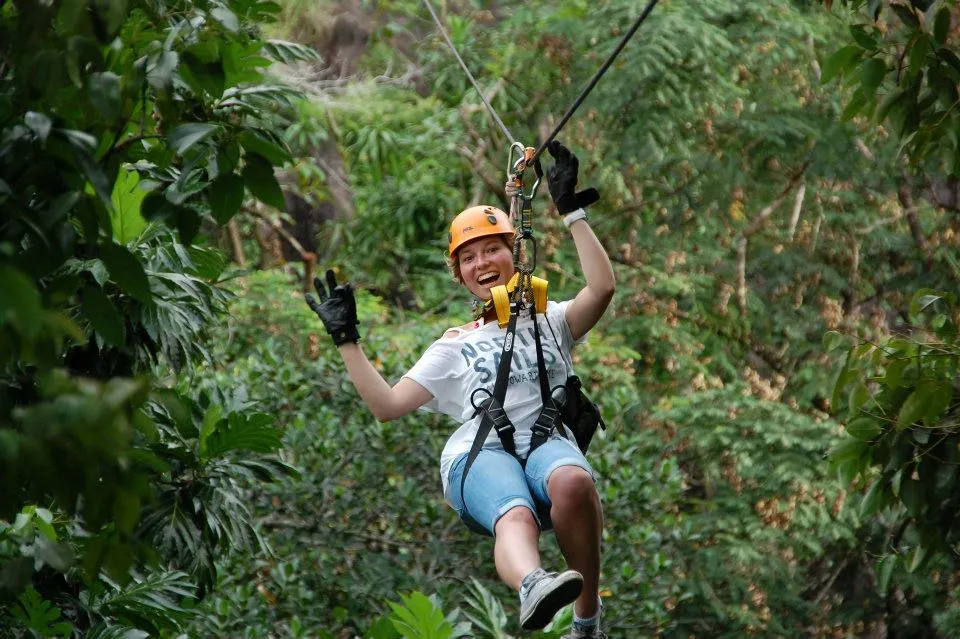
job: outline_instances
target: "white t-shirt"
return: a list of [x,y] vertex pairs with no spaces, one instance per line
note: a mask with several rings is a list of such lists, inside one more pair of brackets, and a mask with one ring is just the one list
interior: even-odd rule
[[[462,424],[449,438],[442,452],[440,473],[445,496],[448,489],[448,475],[453,462],[458,456],[469,451],[475,438],[480,421],[470,400],[471,394],[479,387],[492,393],[495,383],[506,331],[494,321],[471,330],[453,329],[458,335],[436,340],[405,375],[422,386],[434,396],[423,406],[424,410],[446,414]],[[514,439],[518,455],[526,457],[529,447],[532,427],[542,407],[533,324],[528,311],[518,317],[513,357],[504,404],[508,417],[516,429]],[[586,335],[574,342],[565,318],[565,311],[570,301],[558,303],[549,301],[545,314],[553,333],[544,321],[544,313],[537,316],[544,359],[551,389],[564,383],[569,372],[565,359],[569,362],[572,345],[585,341]],[[483,448],[503,449],[495,430],[491,429]],[[485,393],[477,393],[477,405],[489,396]],[[558,350],[557,343],[564,351],[563,357]],[[563,438],[554,432],[551,438]]]

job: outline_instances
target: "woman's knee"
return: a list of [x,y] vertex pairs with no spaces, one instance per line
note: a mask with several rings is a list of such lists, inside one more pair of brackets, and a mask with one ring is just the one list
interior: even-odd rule
[[553,506],[568,507],[579,507],[597,502],[598,498],[594,481],[590,473],[583,468],[572,466],[564,466],[555,470],[549,477],[547,488]]
[[538,528],[537,522],[530,508],[524,505],[517,505],[509,510],[500,517],[495,524],[495,531],[498,536],[505,530],[517,527]]

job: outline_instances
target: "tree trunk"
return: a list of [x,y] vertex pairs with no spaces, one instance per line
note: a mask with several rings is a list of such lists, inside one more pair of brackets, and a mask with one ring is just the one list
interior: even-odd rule
[[233,261],[241,267],[246,267],[246,259],[244,250],[242,244],[242,240],[236,218],[230,220],[226,227]]

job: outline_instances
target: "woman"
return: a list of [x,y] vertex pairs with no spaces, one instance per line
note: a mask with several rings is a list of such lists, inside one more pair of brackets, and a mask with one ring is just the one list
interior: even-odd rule
[[[531,318],[526,313],[518,319],[510,383],[503,403],[515,428],[516,458],[505,451],[495,433],[488,437],[461,487],[466,460],[480,420],[469,398],[477,387],[492,390],[505,331],[498,326],[495,309],[488,305],[476,321],[448,330],[392,388],[366,358],[359,345],[355,303],[350,285],[338,286],[332,272],[327,272],[328,291],[316,280],[320,303],[307,295],[308,304],[318,314],[339,349],[352,382],[375,417],[382,422],[399,418],[418,408],[442,412],[463,422],[447,442],[441,457],[441,475],[445,497],[470,529],[494,536],[494,562],[502,580],[520,593],[520,626],[529,630],[544,628],[560,608],[575,601],[572,638],[601,637],[599,586],[602,511],[591,467],[572,441],[556,431],[529,455],[531,427],[542,407]],[[587,285],[570,301],[547,303],[546,312],[537,318],[551,388],[565,381],[572,345],[582,342],[605,311],[614,293],[614,277],[609,258],[587,222],[584,208],[598,199],[596,189],[576,192],[578,160],[556,140],[547,146],[556,163],[546,172],[550,193],[573,238]],[[481,301],[490,301],[492,287],[507,284],[515,271],[512,256],[514,231],[506,214],[492,207],[470,207],[455,218],[450,228],[449,254],[455,279]],[[548,573],[541,568],[538,546],[540,529],[552,527],[569,568],[563,573]]]

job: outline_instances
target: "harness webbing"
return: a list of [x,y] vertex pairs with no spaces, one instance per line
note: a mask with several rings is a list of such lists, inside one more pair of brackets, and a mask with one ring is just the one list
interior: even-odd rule
[[[465,503],[463,492],[466,478],[492,428],[496,430],[505,451],[516,457],[516,451],[513,435],[515,428],[506,414],[503,404],[508,384],[519,312],[518,306],[514,304],[511,310],[510,320],[505,334],[504,343],[493,392],[480,406],[474,405],[482,414],[476,435],[467,458],[461,482],[461,501]],[[471,394],[471,404],[476,393],[486,389],[478,388]]]
[[534,338],[541,395],[541,410],[531,429],[531,440],[527,458],[538,447],[547,441],[555,427],[564,437],[568,436],[560,423],[560,409],[552,397],[541,341],[536,306],[523,307],[521,302],[514,302],[511,306],[510,318],[504,339],[504,344],[492,395],[483,388],[476,389],[471,396],[471,403],[478,392],[486,392],[490,395],[478,406],[474,404],[481,417],[477,432],[467,457],[460,485],[461,501],[465,508],[464,490],[466,479],[471,468],[483,447],[491,430],[495,430],[504,450],[524,464],[526,460],[518,456],[514,439],[515,428],[506,412],[504,405],[516,339],[516,328],[518,317],[528,307],[534,326]]
[[565,432],[560,422],[560,411],[552,397],[547,371],[543,354],[535,306],[531,306],[531,317],[534,327],[534,340],[536,349],[538,372],[538,379],[541,391],[542,407],[537,419],[531,428],[532,432],[530,446],[527,457],[548,439],[553,429],[557,428],[565,436]]

